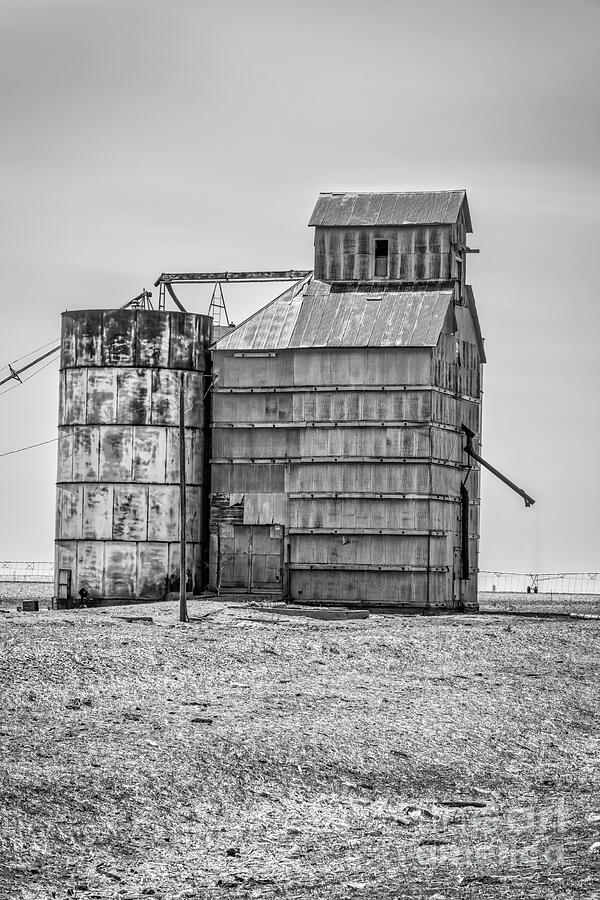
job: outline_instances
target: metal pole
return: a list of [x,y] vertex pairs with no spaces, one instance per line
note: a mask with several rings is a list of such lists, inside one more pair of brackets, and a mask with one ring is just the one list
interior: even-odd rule
[[61,344],[59,344],[46,352],[18,370],[14,370],[9,364],[9,367],[11,374],[0,381],[0,386],[14,379],[20,381],[19,375],[31,368],[38,363],[55,353],[61,349]]
[[182,371],[181,375],[179,405],[179,451],[180,473],[180,589],[179,616],[180,622],[188,622],[186,587],[187,578],[186,569],[186,461],[185,438],[185,416],[184,393],[184,374]]

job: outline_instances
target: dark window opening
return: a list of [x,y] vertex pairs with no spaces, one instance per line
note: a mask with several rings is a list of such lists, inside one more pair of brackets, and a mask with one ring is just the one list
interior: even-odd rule
[[375,277],[388,277],[388,259],[389,255],[388,248],[388,240],[375,239]]

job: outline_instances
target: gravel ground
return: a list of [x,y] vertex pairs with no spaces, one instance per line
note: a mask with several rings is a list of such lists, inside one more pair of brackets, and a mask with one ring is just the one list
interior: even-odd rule
[[39,599],[46,607],[53,596],[53,583],[27,582],[0,582],[0,605],[9,604],[15,604],[24,599]]
[[[28,900],[86,898],[320,898],[600,898],[600,854],[593,847],[600,839],[598,699],[598,621],[535,619],[502,616],[374,617],[340,622],[274,615],[243,604],[193,601],[191,624],[178,625],[176,604],[38,613],[1,613],[3,713],[0,729],[3,864],[0,868],[0,897]],[[123,621],[127,614],[152,616],[153,624]]]

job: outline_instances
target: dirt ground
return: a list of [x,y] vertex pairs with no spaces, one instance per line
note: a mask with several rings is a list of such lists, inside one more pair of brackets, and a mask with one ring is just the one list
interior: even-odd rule
[[[178,624],[176,604],[37,613],[0,611],[2,711],[0,726],[2,835],[0,898],[73,898],[303,898],[600,898],[600,836],[598,662],[599,620],[526,618],[486,615],[421,617],[373,616],[363,620],[327,621],[277,615],[232,600],[192,602],[193,623]],[[153,624],[124,622],[127,614],[152,616]]]

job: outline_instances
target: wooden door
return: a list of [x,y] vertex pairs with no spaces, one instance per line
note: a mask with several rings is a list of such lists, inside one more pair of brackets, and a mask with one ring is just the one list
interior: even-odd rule
[[218,586],[220,590],[231,591],[248,592],[250,587],[250,526],[222,524],[219,533]]
[[265,526],[260,525],[222,524],[219,533],[219,586],[221,590],[231,592],[245,592],[249,593],[278,592],[282,591],[283,547],[283,527],[279,525]]
[[278,525],[264,526],[252,526],[252,532],[250,584],[250,591],[258,593],[262,592],[281,591],[282,587],[282,575],[283,561],[282,557],[283,545],[283,527]]

